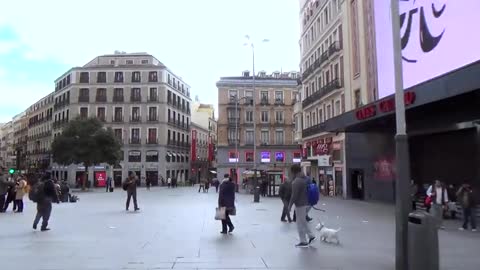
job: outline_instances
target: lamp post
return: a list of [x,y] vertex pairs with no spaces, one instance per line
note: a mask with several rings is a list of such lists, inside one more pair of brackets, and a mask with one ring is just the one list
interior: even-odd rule
[[[246,34],[245,39],[246,37],[247,41],[244,45],[246,46],[250,46],[252,50],[252,77],[253,99],[253,126],[254,132],[253,145],[254,165],[254,186],[255,184],[254,192],[254,202],[259,202],[259,194],[257,194],[259,191],[257,175],[257,156],[256,145],[257,147],[256,140],[256,120],[257,122],[256,115],[256,100],[255,77],[255,54],[254,43],[250,40],[250,36]],[[270,42],[269,41],[268,39],[263,39],[262,43]]]
[[399,0],[391,0],[391,9],[393,44],[394,69],[395,79],[395,97],[396,119],[396,134],[395,138],[396,144],[396,203],[395,211],[396,217],[396,224],[395,228],[396,234],[396,257],[395,266],[397,270],[408,269],[408,225],[407,221],[409,209],[408,203],[409,196],[410,167],[408,138],[406,129],[404,95],[403,80],[402,53],[400,45],[400,31],[399,8]]
[[248,98],[246,97],[238,98],[238,94],[235,98],[235,136],[236,134],[235,143],[236,161],[235,165],[236,183],[236,191],[238,192],[238,166],[239,158],[238,149],[239,137],[240,139],[239,133],[238,126],[240,119],[240,114],[238,110],[238,103],[242,100]]

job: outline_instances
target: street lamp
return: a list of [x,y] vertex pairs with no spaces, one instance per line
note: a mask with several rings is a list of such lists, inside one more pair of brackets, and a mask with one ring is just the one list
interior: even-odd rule
[[[254,44],[251,40],[249,35],[244,35],[248,42],[244,43],[244,46],[250,46],[252,51],[252,68],[253,102],[253,120],[254,138],[253,142],[254,148],[253,146],[254,164],[254,183],[255,187],[254,194],[254,202],[259,202],[258,186],[257,173],[257,164],[256,141],[256,105],[255,76],[255,55]],[[262,43],[270,42],[269,41],[268,39],[263,39]]]
[[235,95],[235,136],[236,134],[235,143],[236,162],[235,164],[236,184],[237,192],[238,190],[238,180],[239,176],[238,169],[239,157],[238,150],[238,146],[240,135],[239,136],[238,126],[240,119],[240,114],[238,111],[238,103],[242,100],[247,99],[247,97],[238,98],[238,94],[236,97]]
[[395,97],[396,119],[396,134],[395,138],[396,144],[396,205],[395,209],[396,215],[396,258],[395,267],[397,270],[408,269],[408,227],[407,218],[409,210],[408,202],[409,198],[410,164],[408,138],[406,129],[404,95],[402,61],[402,53],[400,45],[400,31],[399,8],[399,4],[398,0],[391,0],[391,9],[393,44],[394,69],[395,79]]

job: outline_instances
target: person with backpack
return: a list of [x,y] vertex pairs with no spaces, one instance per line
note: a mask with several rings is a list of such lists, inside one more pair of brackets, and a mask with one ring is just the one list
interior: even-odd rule
[[34,220],[33,225],[33,229],[36,230],[37,226],[42,218],[41,231],[49,231],[48,224],[49,219],[51,215],[52,207],[52,202],[59,203],[56,188],[49,174],[47,174],[42,177],[41,181],[35,184],[32,188],[29,194],[29,198],[33,201],[37,203],[37,213]]
[[283,203],[283,208],[281,218],[281,222],[286,222],[288,221],[284,219],[287,218],[289,223],[291,223],[292,219],[288,210],[289,205],[292,193],[292,183],[291,181],[287,179],[287,180],[283,182],[280,186],[279,191],[279,196]]
[[435,185],[431,185],[425,194],[431,198],[431,212],[434,217],[437,221],[439,229],[444,229],[443,223],[443,219],[444,211],[446,208],[449,201],[447,191],[442,183],[438,180],[436,180]]
[[470,221],[472,233],[477,231],[476,227],[475,208],[475,204],[474,193],[472,188],[469,183],[464,183],[457,192],[456,195],[462,207],[463,211],[463,225],[458,229],[463,231],[468,229],[468,221]]
[[4,168],[2,167],[0,167],[0,213],[6,212],[4,210],[5,207],[6,197],[10,187],[14,186],[14,183],[7,180],[7,179],[4,173]]
[[[288,209],[290,213],[293,205],[295,205],[295,211],[299,217],[306,217],[307,213],[307,209],[309,206],[309,190],[308,181],[301,172],[301,167],[297,164],[292,165],[290,170],[294,178],[292,185],[292,194],[289,205]],[[312,232],[306,219],[300,218],[296,221],[297,229],[300,241],[295,247],[308,247],[316,238]]]

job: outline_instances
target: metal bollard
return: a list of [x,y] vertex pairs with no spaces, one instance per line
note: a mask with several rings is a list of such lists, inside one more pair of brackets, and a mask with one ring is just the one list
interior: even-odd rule
[[260,187],[258,186],[256,186],[254,190],[254,202],[256,203],[260,202]]

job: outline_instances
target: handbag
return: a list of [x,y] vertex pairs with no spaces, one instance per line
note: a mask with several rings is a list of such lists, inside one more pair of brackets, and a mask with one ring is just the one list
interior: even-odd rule
[[432,198],[431,196],[427,196],[425,199],[424,205],[427,207],[430,207],[432,202]]
[[219,207],[217,208],[216,209],[215,216],[215,220],[224,220],[226,217],[226,207]]
[[215,216],[215,220],[224,220],[226,217],[226,208],[224,207],[220,207],[216,208]]

